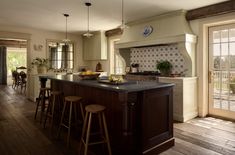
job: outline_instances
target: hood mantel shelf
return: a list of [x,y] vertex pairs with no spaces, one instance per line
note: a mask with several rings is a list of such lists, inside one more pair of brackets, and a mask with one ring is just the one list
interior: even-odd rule
[[[177,44],[179,50],[183,56],[185,60],[185,65],[187,66],[187,70],[185,74],[190,77],[195,76],[195,52],[197,37],[193,35],[190,27],[185,17],[186,11],[182,10],[177,11],[162,15],[156,17],[152,17],[148,20],[138,21],[140,22],[134,22],[130,23],[129,28],[125,29],[123,34],[119,42],[115,45],[115,49],[122,55],[124,55],[120,53],[129,51],[128,49],[135,47],[154,46],[165,44]],[[152,33],[147,37],[142,35],[143,30],[145,26],[151,26],[153,29]]]
[[191,34],[183,34],[179,35],[173,36],[168,36],[160,38],[161,37],[154,39],[156,40],[144,40],[128,42],[118,42],[115,46],[116,49],[128,48],[137,47],[149,46],[162,44],[166,44],[181,43],[193,43],[195,44],[197,40],[197,37],[195,35]]

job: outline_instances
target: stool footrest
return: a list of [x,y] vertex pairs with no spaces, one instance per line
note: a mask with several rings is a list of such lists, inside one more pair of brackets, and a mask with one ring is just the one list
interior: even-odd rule
[[70,127],[64,124],[61,124],[61,126],[65,126],[64,127],[68,128]]
[[[93,142],[89,142],[88,146],[89,145],[93,145],[107,143],[107,141],[105,140],[101,141]],[[84,140],[81,141],[85,144],[86,144]]]

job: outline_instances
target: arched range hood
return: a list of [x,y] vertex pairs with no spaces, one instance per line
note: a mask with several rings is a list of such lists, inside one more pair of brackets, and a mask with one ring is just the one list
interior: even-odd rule
[[178,48],[180,52],[183,56],[187,67],[186,76],[195,76],[195,53],[196,41],[197,39],[195,35],[193,35],[189,24],[185,18],[186,11],[182,10],[172,12],[154,17],[134,22],[128,23],[129,28],[125,29],[121,38],[119,42],[115,45],[115,49],[119,51],[119,52],[123,51],[127,52],[129,48],[137,47],[152,46],[166,44],[177,44]]

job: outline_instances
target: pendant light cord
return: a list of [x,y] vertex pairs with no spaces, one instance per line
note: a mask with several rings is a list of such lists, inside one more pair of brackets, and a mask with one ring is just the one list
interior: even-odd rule
[[67,36],[67,19],[69,16],[69,14],[64,14],[64,15],[66,18],[66,33],[65,37],[66,35],[65,41],[67,42],[68,41]]
[[89,6],[89,4],[87,5],[88,9],[87,8],[88,12],[88,34],[89,32],[89,27],[90,15],[89,16],[90,12],[90,8],[91,2]]
[[90,22],[90,9],[91,3],[90,2],[86,2],[85,4],[87,7],[87,21],[88,19],[87,24],[87,31],[84,35],[84,36],[89,37],[93,36],[94,35],[90,33],[90,28],[89,30]]
[[122,27],[124,24],[124,0],[122,0]]

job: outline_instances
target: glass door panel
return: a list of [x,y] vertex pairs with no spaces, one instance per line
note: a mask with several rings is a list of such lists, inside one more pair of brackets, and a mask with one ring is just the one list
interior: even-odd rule
[[235,119],[235,24],[230,24],[232,25],[227,25],[214,27],[210,27],[209,30],[209,80],[209,114],[219,116]]

